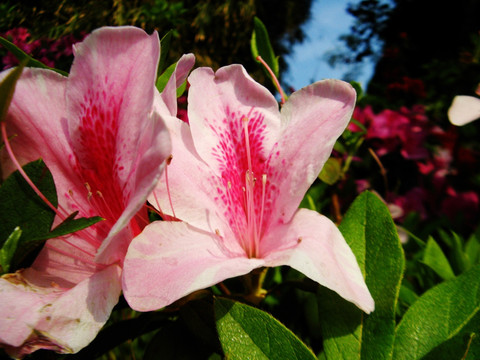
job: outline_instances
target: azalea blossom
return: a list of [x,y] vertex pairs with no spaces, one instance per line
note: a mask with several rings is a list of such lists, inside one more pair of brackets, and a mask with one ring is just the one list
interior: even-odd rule
[[[25,69],[18,82],[6,120],[8,137],[14,136],[11,141],[13,152],[21,164],[42,158],[53,175],[58,197],[58,210],[54,226],[76,210],[80,217],[102,216],[105,220],[79,232],[64,237],[48,240],[31,267],[2,277],[0,281],[2,304],[0,308],[0,346],[13,356],[21,357],[40,348],[51,349],[64,353],[76,352],[91,342],[108,318],[120,295],[123,260],[130,241],[147,223],[144,205],[147,197],[155,186],[163,169],[164,160],[171,153],[171,143],[160,113],[154,110],[154,102],[161,102],[161,98],[154,86],[159,56],[159,38],[156,32],[150,36],[140,29],[132,27],[106,28],[96,30],[74,48],[75,59],[68,78],[44,69]],[[16,169],[4,152],[1,161],[4,177]],[[193,55],[182,59],[186,67],[193,65]],[[4,78],[8,72],[3,72],[0,76]],[[177,80],[174,73],[172,83]]]
[[277,100],[268,90],[254,81],[241,65],[231,65],[214,72],[208,68],[195,69],[189,77],[188,114],[189,124],[179,120],[166,122],[172,137],[172,159],[150,200],[162,213],[182,221],[161,221],[153,223],[131,242],[124,262],[123,283],[124,295],[132,308],[141,311],[159,309],[197,290],[211,286],[229,278],[244,275],[257,268],[288,265],[315,281],[333,290],[368,313],[374,310],[374,304],[354,255],[334,223],[317,212],[298,208],[299,203],[327,160],[334,144],[349,122],[356,98],[355,90],[347,83],[335,80],[321,81],[292,94],[279,112]]

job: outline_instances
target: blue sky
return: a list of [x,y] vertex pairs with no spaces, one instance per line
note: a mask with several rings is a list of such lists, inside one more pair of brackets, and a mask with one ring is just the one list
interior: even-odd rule
[[[313,82],[327,78],[336,78],[340,79],[349,70],[346,65],[331,68],[325,60],[325,53],[343,46],[343,42],[337,39],[340,35],[349,33],[350,26],[352,25],[354,18],[346,12],[347,3],[355,3],[359,0],[314,0],[312,5],[311,14],[311,19],[303,26],[307,37],[303,43],[295,46],[294,50],[290,56],[286,57],[286,60],[289,65],[289,71],[284,75],[284,79],[287,83],[292,85],[297,90]],[[366,64],[363,67],[363,73],[355,80],[361,83],[365,87],[373,71],[373,64]]]

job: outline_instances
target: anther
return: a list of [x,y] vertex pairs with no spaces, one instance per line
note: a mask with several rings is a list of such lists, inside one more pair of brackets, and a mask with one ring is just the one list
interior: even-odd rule
[[87,182],[84,184],[86,188],[88,193],[87,195],[87,199],[90,200],[93,194],[91,190],[91,188],[88,182]]

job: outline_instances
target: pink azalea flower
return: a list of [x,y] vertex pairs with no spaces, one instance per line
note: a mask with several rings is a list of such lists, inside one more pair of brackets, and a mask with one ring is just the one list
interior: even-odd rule
[[149,200],[167,214],[183,221],[162,221],[151,224],[131,243],[124,264],[123,282],[124,296],[135,310],[147,311],[161,308],[197,290],[205,288],[229,278],[246,274],[256,268],[289,265],[321,284],[335,291],[368,313],[374,309],[374,304],[354,255],[336,226],[327,218],[313,211],[297,207],[329,156],[335,141],[348,124],[355,102],[355,92],[351,86],[341,81],[329,80],[316,83],[292,94],[279,113],[277,101],[269,91],[251,79],[241,65],[232,65],[220,69],[214,74],[210,68],[196,69],[189,78],[188,115],[190,125],[180,120],[167,123],[172,137],[172,162],[165,170],[169,177],[161,179],[155,193]]
[[[105,220],[78,233],[48,241],[30,268],[0,278],[2,302],[0,309],[0,346],[5,347],[11,355],[20,357],[41,348],[52,349],[63,353],[76,352],[88,344],[106,322],[121,292],[121,273],[125,254],[130,241],[147,223],[142,210],[145,200],[156,184],[162,171],[165,158],[170,154],[171,144],[164,123],[153,105],[161,99],[154,85],[159,54],[159,40],[157,32],[150,36],[140,29],[131,27],[98,29],[74,48],[75,59],[68,79],[49,70],[37,69],[25,69],[18,83],[6,121],[9,135],[16,134],[11,143],[14,152],[22,164],[41,157],[52,173],[58,194],[59,210],[54,225],[74,211],[79,211],[80,217],[102,216]],[[2,165],[5,176],[15,168],[3,153]],[[182,60],[192,66],[192,56]]]

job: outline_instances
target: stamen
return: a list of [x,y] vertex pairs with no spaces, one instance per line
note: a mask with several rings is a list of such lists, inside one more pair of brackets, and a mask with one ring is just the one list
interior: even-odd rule
[[84,184],[88,192],[87,197],[88,200],[90,200],[93,194],[92,193],[91,188],[88,182],[87,182]]
[[96,267],[105,268],[106,266],[107,265],[100,264],[93,261],[88,260],[72,254],[68,252],[59,249],[55,247],[49,242],[48,242],[44,245],[47,247],[67,257],[69,257],[79,261],[86,264]]
[[93,258],[94,256],[94,254],[92,254],[89,252],[83,249],[72,243],[65,238],[62,238],[62,241],[66,243],[76,249],[80,251]]
[[96,193],[97,197],[102,200],[101,201],[100,204],[104,206],[101,206],[105,209],[108,214],[109,218],[110,221],[115,222],[117,219],[118,221],[118,216],[116,216],[110,206],[105,199],[101,191],[97,190]]
[[[266,188],[267,176],[268,175],[264,174],[262,176],[262,198],[260,215],[260,219],[258,229],[259,227],[259,232],[257,236],[258,241],[261,238],[262,234],[260,233],[262,229],[263,220],[265,203],[265,196]],[[258,250],[259,244],[258,242],[256,244]]]
[[248,128],[248,124],[249,120],[247,117],[243,117],[242,119],[243,123],[245,137],[247,156],[248,166],[248,170],[252,171],[251,153],[250,148],[249,137]]
[[48,206],[49,206],[62,221],[66,219],[68,213],[63,208],[59,203],[58,205],[58,209],[49,201],[31,180],[22,168],[15,156],[9,142],[6,132],[6,126],[5,122],[1,122],[1,126],[2,136],[7,152],[10,158],[14,164],[16,168],[28,184],[32,189],[42,200]]

